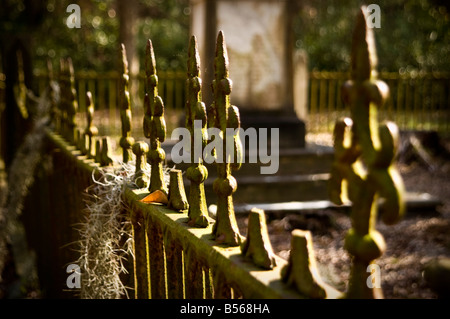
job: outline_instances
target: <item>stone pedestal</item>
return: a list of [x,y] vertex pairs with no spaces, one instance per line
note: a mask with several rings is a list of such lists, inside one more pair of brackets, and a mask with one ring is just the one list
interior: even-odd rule
[[276,127],[280,128],[280,146],[293,147],[304,147],[305,123],[296,115],[301,113],[294,111],[294,96],[293,92],[294,82],[292,31],[291,25],[294,1],[282,0],[191,0],[191,33],[197,37],[199,46],[203,83],[203,99],[208,106],[212,102],[212,96],[210,84],[214,76],[213,68],[216,36],[220,29],[224,32],[230,63],[229,67],[230,77],[233,82],[233,87],[231,95],[231,103],[239,107],[241,115],[242,128],[253,127],[257,128],[264,127],[269,128]]

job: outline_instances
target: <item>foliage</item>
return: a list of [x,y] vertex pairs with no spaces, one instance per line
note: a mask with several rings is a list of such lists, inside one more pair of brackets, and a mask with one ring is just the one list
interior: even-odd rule
[[[450,69],[450,62],[447,57],[450,52],[450,36],[449,27],[450,11],[448,7],[436,1],[426,0],[382,0],[375,2],[380,6],[381,16],[381,28],[374,28],[379,59],[379,69],[384,71],[413,70],[441,71]],[[301,7],[298,15],[294,22],[294,29],[296,40],[296,48],[305,49],[309,56],[310,69],[347,71],[350,60],[351,34],[356,10],[361,4],[360,0],[342,1],[334,0],[305,1]]]
[[[118,0],[53,0],[25,1],[1,0],[2,8],[0,15],[0,35],[13,31],[28,30],[24,26],[33,27],[33,39],[35,68],[45,69],[47,57],[57,62],[60,57],[72,56],[76,70],[95,70],[101,72],[118,69],[117,57],[120,50],[119,35]],[[437,71],[445,71],[450,69],[450,34],[449,30],[450,6],[443,0],[380,0],[376,2],[381,8],[381,28],[374,29],[380,61],[379,69],[383,71],[414,70]],[[295,47],[306,51],[309,56],[310,69],[344,71],[348,70],[350,59],[350,36],[356,11],[362,3],[370,4],[359,0],[340,1],[336,0],[305,0],[298,3],[294,19]],[[189,0],[128,0],[127,5],[134,6],[138,13],[135,23],[137,38],[137,50],[142,62],[144,57],[146,39],[152,38],[159,69],[186,69],[185,62],[187,51],[190,13]],[[66,12],[67,5],[74,2],[81,7],[81,29],[69,29],[65,23],[70,13]]]
[[[66,12],[67,6],[74,0],[47,0],[45,17],[42,24],[34,37],[35,53],[35,67],[39,69],[45,69],[47,58],[58,61],[60,57],[70,56],[74,62],[75,70],[95,70],[101,72],[114,70],[118,69],[119,55],[120,51],[119,28],[120,28],[116,0],[88,0],[76,1],[81,9],[81,28],[68,28],[65,23],[71,12]],[[137,31],[137,49],[143,62],[146,39],[151,38],[155,48],[155,53],[159,63],[158,68],[162,69],[173,68],[177,69],[185,67],[182,62],[187,54],[189,15],[189,11],[186,7],[188,2],[184,0],[138,0],[129,2],[135,6],[140,15],[135,24]]]

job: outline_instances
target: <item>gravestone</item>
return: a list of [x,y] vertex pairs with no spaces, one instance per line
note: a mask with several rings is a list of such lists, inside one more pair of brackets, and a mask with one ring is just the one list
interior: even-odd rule
[[[230,65],[229,76],[233,83],[233,88],[230,96],[231,103],[239,107],[241,114],[241,124],[243,128],[253,127],[257,129],[262,128],[279,128],[280,140],[280,147],[305,147],[305,125],[298,115],[307,113],[294,106],[294,79],[292,23],[292,15],[295,11],[295,2],[288,0],[240,0],[191,0],[191,33],[197,37],[201,61],[202,83],[211,83],[214,76],[213,69],[216,36],[220,29],[225,35]],[[208,106],[212,101],[211,87],[203,87],[203,99]]]

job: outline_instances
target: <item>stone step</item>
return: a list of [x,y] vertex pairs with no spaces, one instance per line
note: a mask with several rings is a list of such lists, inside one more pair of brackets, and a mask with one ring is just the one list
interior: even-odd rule
[[[235,204],[235,214],[248,214],[252,208],[256,207],[263,210],[268,214],[275,213],[290,213],[306,211],[316,211],[328,209],[334,209],[349,212],[351,208],[351,203],[347,203],[339,206],[326,199],[324,200],[300,201],[294,201],[271,203]],[[427,193],[423,193],[407,192],[405,196],[407,215],[413,215],[418,212],[435,213],[440,205],[442,205],[442,201],[438,198]],[[214,207],[211,207],[211,213],[214,213]]]
[[[233,195],[234,204],[257,203],[273,203],[287,201],[307,201],[323,199],[327,199],[327,185],[330,174],[324,173],[322,174],[296,175],[284,176],[271,175],[263,176],[246,176],[237,178],[238,187],[236,191]],[[216,203],[217,197],[212,186],[215,178],[208,178],[205,182],[205,192],[207,203],[212,204]],[[185,188],[188,194],[190,182],[184,177]]]
[[[239,170],[233,171],[233,175],[240,180],[240,177],[249,176],[290,175],[310,174],[329,173],[333,158],[333,149],[329,147],[314,145],[309,144],[306,148],[300,148],[280,149],[278,158],[270,155],[263,156],[260,154],[253,156],[251,152],[247,150],[245,158],[241,167]],[[173,167],[186,171],[190,164],[184,163],[175,164],[172,159],[171,154],[171,146],[167,143],[164,148],[166,152],[166,166]],[[278,170],[273,174],[262,174],[262,167],[274,166],[274,160],[278,160]],[[210,164],[204,163],[208,170],[208,175],[212,178],[217,177],[217,168],[216,164]]]

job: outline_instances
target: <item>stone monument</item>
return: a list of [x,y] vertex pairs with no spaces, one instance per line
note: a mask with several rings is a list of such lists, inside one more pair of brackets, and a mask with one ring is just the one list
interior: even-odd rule
[[209,84],[213,78],[214,47],[217,35],[220,29],[224,32],[226,40],[230,65],[230,78],[233,83],[231,98],[231,103],[239,107],[241,114],[241,124],[244,129],[248,127],[261,128],[279,128],[280,147],[305,147],[305,124],[297,115],[307,113],[294,110],[294,75],[293,58],[292,15],[295,11],[295,1],[289,0],[191,0],[191,34],[197,37],[200,53],[202,78],[208,87],[203,87],[203,98],[207,106],[212,102],[212,93]]

